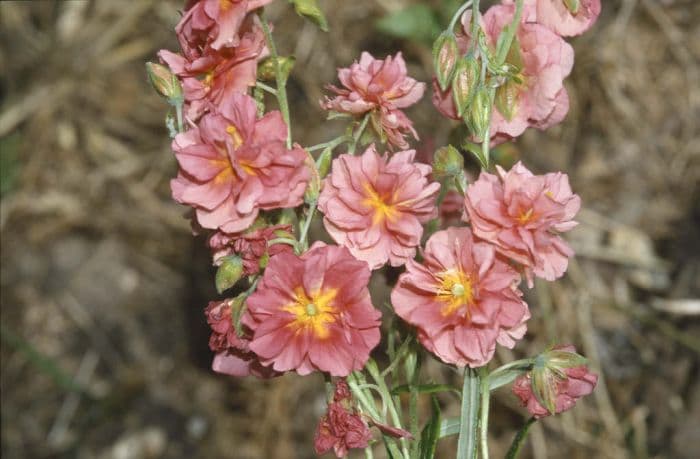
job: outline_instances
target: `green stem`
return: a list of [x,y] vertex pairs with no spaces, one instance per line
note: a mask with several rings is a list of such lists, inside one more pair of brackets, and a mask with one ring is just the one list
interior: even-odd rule
[[368,123],[371,114],[367,114],[363,119],[359,127],[355,132],[352,138],[352,142],[350,144],[348,148],[348,154],[354,155],[358,142]]
[[257,87],[277,97],[278,93],[277,90],[266,84],[259,81],[256,82],[256,87]]
[[299,239],[299,247],[301,251],[305,251],[308,247],[308,234],[310,227],[312,221],[316,210],[317,202],[315,201],[309,204],[308,214],[305,220],[304,220]]
[[474,459],[476,456],[476,428],[478,423],[479,401],[479,377],[476,370],[466,367],[464,373],[464,380],[462,392],[462,397],[460,417],[460,427],[458,440],[457,459]]
[[276,90],[277,94],[276,95],[281,113],[288,130],[287,137],[287,148],[291,150],[292,144],[292,135],[289,109],[286,90],[286,80],[282,74],[280,63],[276,47],[268,24],[264,17],[261,17],[261,22],[266,41],[270,52],[270,56],[275,63],[275,75],[277,88]]
[[175,104],[177,122],[178,128],[178,132],[180,133],[184,132],[183,115],[183,101],[178,102],[180,103]]
[[[366,368],[379,387],[383,394],[384,398],[387,402],[387,407],[393,423],[395,427],[402,428],[400,416],[399,416],[395,406],[394,407],[393,399],[384,379],[380,373],[375,361],[371,359],[366,363]],[[401,438],[400,440],[403,456],[408,459],[410,457],[408,449],[406,438]]]
[[479,421],[480,431],[481,457],[483,459],[489,459],[488,440],[488,428],[490,405],[490,393],[489,372],[487,366],[479,368],[480,380],[481,401],[480,406],[480,423]]
[[[464,12],[465,11],[472,5],[473,2],[474,1],[470,0],[465,3],[456,11],[451,20],[447,30],[452,31],[453,31],[456,24],[459,19]],[[477,6],[478,4],[478,0],[477,1]]]
[[343,135],[330,141],[322,143],[306,148],[306,151],[311,152],[327,148],[335,149],[339,145],[345,142],[353,141],[351,137]]
[[526,438],[530,428],[536,420],[534,417],[531,417],[524,425],[519,431],[516,435],[506,455],[506,459],[513,459],[517,458]]
[[513,39],[518,28],[522,13],[524,0],[516,0],[516,7],[513,21],[503,30],[504,38],[498,51],[497,56],[497,63],[499,67],[504,63],[510,49]]
[[475,51],[478,47],[478,33],[479,29],[480,9],[480,0],[474,0],[473,4],[472,13],[471,39],[472,43],[470,47]]
[[420,437],[420,433],[418,419],[418,392],[417,387],[420,364],[419,355],[416,353],[415,360],[415,366],[412,370],[412,377],[411,381],[408,381],[410,385],[409,402],[409,422],[410,430],[415,440],[412,442],[411,449],[411,458],[418,457],[420,444],[418,440]]

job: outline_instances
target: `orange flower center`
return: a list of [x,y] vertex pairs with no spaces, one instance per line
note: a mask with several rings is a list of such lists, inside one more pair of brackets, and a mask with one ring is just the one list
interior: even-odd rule
[[328,338],[330,334],[328,325],[335,322],[335,308],[333,304],[335,298],[338,290],[332,289],[319,290],[308,296],[302,287],[298,287],[294,292],[295,300],[282,308],[284,311],[289,312],[295,316],[294,320],[289,324],[297,333],[303,330],[311,331],[317,338],[322,339]]
[[521,211],[517,219],[520,224],[525,224],[531,221],[535,218],[535,215],[532,208],[531,208],[526,211]]
[[364,185],[364,190],[366,194],[366,197],[362,203],[374,210],[373,221],[373,225],[376,225],[382,222],[386,219],[392,220],[396,218],[398,212],[389,196],[381,196],[368,181]]
[[469,317],[469,308],[473,303],[473,286],[470,276],[460,270],[454,269],[450,269],[436,275],[441,282],[436,292],[436,297],[443,305],[441,309],[441,314],[445,317],[454,314],[466,306],[466,316]]
[[230,136],[233,142],[234,148],[238,148],[243,144],[243,140],[241,135],[237,128],[233,125],[229,125],[228,127],[227,125],[226,131]]

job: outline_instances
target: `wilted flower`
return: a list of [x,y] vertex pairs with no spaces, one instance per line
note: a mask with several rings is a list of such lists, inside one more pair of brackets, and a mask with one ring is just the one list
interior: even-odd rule
[[[525,0],[523,16],[525,21],[539,23],[549,28],[561,36],[572,36],[579,35],[588,30],[596,21],[601,11],[601,0]],[[503,4],[513,4],[515,0],[503,0]]]
[[[557,414],[572,408],[578,399],[591,393],[597,384],[598,376],[590,372],[586,365],[577,365],[575,362],[582,358],[576,352],[574,346],[569,345],[557,347],[540,357],[543,361],[535,364],[535,368],[526,374],[519,377],[515,382],[512,389],[523,405],[536,418],[541,418],[553,414]],[[546,354],[555,354],[558,358],[549,360]],[[568,355],[569,359],[561,358]]]
[[217,107],[221,109],[233,103],[232,96],[237,93],[244,93],[255,84],[258,61],[267,56],[264,37],[260,22],[256,15],[248,15],[237,30],[238,36],[235,47],[225,48],[217,50],[207,46],[199,47],[191,47],[181,40],[183,55],[177,54],[163,49],[157,54],[181,80],[185,103],[185,115],[194,122],[205,112]]
[[430,182],[427,178],[431,171],[430,166],[414,162],[415,150],[398,152],[390,158],[379,156],[372,144],[361,156],[342,155],[333,161],[331,173],[325,180],[323,189],[319,199],[319,207],[324,214],[324,226],[337,243],[346,246],[355,257],[368,262],[371,269],[377,269],[388,261],[393,266],[400,266],[414,256],[423,232],[422,224],[436,216],[435,199],[440,187],[438,183]]
[[271,259],[256,290],[247,300],[248,307],[242,321],[253,333],[250,347],[260,358],[263,363],[278,371],[296,370],[301,376],[316,371],[328,372],[334,376],[344,376],[363,367],[380,338],[380,312],[373,307],[367,287],[370,274],[367,264],[354,258],[345,248],[317,243],[301,257],[288,253],[281,253]]
[[[506,60],[511,70],[504,83],[497,89],[496,100],[496,110],[492,110],[490,136],[493,143],[499,143],[518,136],[529,126],[545,129],[562,121],[568,111],[569,105],[568,95],[563,85],[564,78],[569,75],[572,68],[574,55],[572,47],[559,36],[546,27],[536,23],[521,22],[517,30],[514,42]],[[490,44],[494,46],[504,27],[512,22],[514,11],[514,5],[498,5],[490,8],[482,17],[482,27]],[[443,115],[455,119],[459,118],[452,95],[452,89],[443,92],[434,81],[433,103]],[[463,29],[457,36],[461,52],[466,52],[471,42],[470,32],[471,14],[469,10],[462,18]]]
[[466,215],[476,236],[494,245],[500,253],[523,265],[530,285],[532,285],[532,274],[550,281],[562,276],[568,265],[568,259],[574,252],[558,234],[571,229],[578,224],[573,219],[580,207],[580,198],[572,193],[567,175],[559,172],[535,176],[519,162],[507,172],[497,165],[498,175],[482,172],[478,180],[468,187],[465,197]]
[[322,108],[355,116],[360,116],[372,111],[377,118],[376,127],[382,130],[392,145],[403,149],[409,147],[404,136],[409,133],[418,138],[410,120],[401,110],[414,104],[422,97],[426,85],[408,77],[405,63],[400,52],[395,57],[389,56],[383,60],[376,59],[367,52],[363,52],[359,62],[355,62],[348,68],[338,69],[338,77],[344,88],[329,85],[328,89],[337,94],[333,99],[326,97],[321,103]]
[[392,304],[398,316],[417,328],[419,341],[430,351],[446,363],[475,368],[485,365],[493,356],[497,342],[511,349],[526,331],[525,323],[530,317],[527,304],[520,298],[522,294],[516,287],[520,280],[519,274],[497,255],[492,245],[475,241],[469,228],[450,228],[437,232],[427,241],[423,265],[411,260],[407,263],[407,271],[401,275],[391,295]]
[[329,403],[327,412],[320,420],[316,430],[314,441],[314,446],[315,452],[319,455],[324,454],[332,449],[338,458],[346,457],[349,449],[362,448],[367,447],[371,437],[371,433],[367,424],[357,412],[347,409],[340,402],[334,402]]
[[216,353],[212,365],[213,371],[224,374],[241,377],[252,375],[264,378],[275,376],[279,374],[268,368],[262,366],[254,353],[248,349],[249,339],[246,335],[239,337],[236,333],[232,320],[231,307],[241,307],[241,300],[237,298],[214,302],[210,302],[205,310],[207,321],[212,330],[209,342],[210,349]]
[[235,254],[242,258],[243,266],[243,275],[247,276],[259,273],[261,268],[261,262],[266,263],[268,258],[280,253],[293,250],[291,245],[283,243],[276,243],[268,246],[269,241],[284,236],[292,238],[291,225],[275,225],[232,234],[218,231],[209,237],[208,244],[212,252],[213,261],[216,266],[220,265],[222,258]]
[[305,165],[307,153],[297,145],[289,151],[285,145],[287,130],[279,111],[269,112],[258,120],[256,103],[251,97],[241,94],[234,94],[233,103],[222,108],[221,112],[206,114],[198,125],[176,136],[172,146],[180,167],[179,176],[171,181],[173,196],[177,202],[193,206],[196,210],[197,221],[202,227],[232,233],[243,231],[253,223],[260,209],[290,208],[301,204],[310,173]]

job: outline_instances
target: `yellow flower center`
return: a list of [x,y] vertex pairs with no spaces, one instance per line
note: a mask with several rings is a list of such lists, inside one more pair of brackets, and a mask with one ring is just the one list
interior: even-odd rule
[[436,292],[437,299],[442,303],[441,314],[446,317],[457,312],[466,306],[465,314],[469,318],[469,308],[473,303],[473,288],[471,279],[469,275],[457,269],[450,269],[437,275],[441,282]]
[[328,329],[328,325],[334,323],[336,319],[334,315],[336,310],[333,304],[335,298],[337,294],[337,290],[333,289],[319,290],[308,296],[302,287],[298,287],[294,292],[295,300],[282,308],[284,311],[289,312],[295,316],[294,320],[288,325],[297,331],[310,330],[318,339],[324,339],[329,337],[330,333]]
[[520,224],[525,224],[533,220],[535,216],[532,208],[531,208],[526,211],[521,211],[517,219]]
[[366,197],[362,203],[374,210],[374,213],[372,221],[374,225],[381,223],[386,219],[392,220],[397,217],[398,212],[391,201],[388,196],[380,196],[374,188],[368,181],[364,185],[364,190],[366,194]]
[[233,142],[234,148],[238,148],[243,144],[243,140],[241,135],[237,128],[233,125],[229,125],[228,127],[227,125],[226,131],[230,136]]

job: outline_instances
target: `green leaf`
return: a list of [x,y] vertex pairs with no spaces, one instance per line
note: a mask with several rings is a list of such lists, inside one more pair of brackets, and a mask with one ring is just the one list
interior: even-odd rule
[[[419,385],[414,387],[418,393],[435,393],[452,391],[458,394],[460,393],[457,389],[449,385],[443,384],[425,384],[423,385]],[[406,384],[395,387],[390,393],[395,396],[402,393],[406,393],[410,392],[411,386]]]
[[317,0],[289,0],[294,6],[296,13],[301,16],[305,17],[313,22],[322,30],[328,32],[328,25],[325,16],[319,6]]
[[424,428],[421,434],[420,445],[420,459],[434,459],[437,443],[440,437],[441,425],[440,419],[441,417],[441,413],[439,403],[436,397],[432,395],[432,416],[431,418]]
[[520,368],[513,368],[500,371],[497,370],[490,374],[489,381],[489,387],[490,391],[495,390],[505,385],[512,383],[515,379],[521,375],[526,373],[529,370],[526,368],[518,369]]
[[445,419],[441,421],[440,426],[440,430],[439,437],[442,438],[449,436],[456,435],[459,433],[460,427],[460,418],[448,418],[450,419]]
[[459,435],[457,449],[457,457],[461,459],[475,459],[477,447],[477,431],[479,408],[479,393],[480,379],[476,370],[470,368],[466,368],[464,374],[464,381],[462,395]]
[[386,16],[379,20],[376,24],[377,29],[382,32],[393,37],[413,40],[428,44],[432,43],[433,39],[440,33],[441,29],[439,22],[433,10],[427,5],[418,3]]

